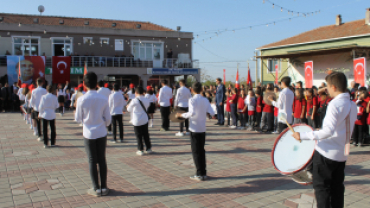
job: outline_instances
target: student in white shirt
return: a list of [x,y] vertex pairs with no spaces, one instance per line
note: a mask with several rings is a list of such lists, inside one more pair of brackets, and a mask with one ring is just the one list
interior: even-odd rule
[[162,120],[162,125],[160,131],[168,131],[170,126],[169,116],[170,114],[170,105],[171,107],[170,100],[173,96],[172,93],[172,89],[166,85],[168,84],[167,80],[162,80],[161,83],[162,87],[159,92],[158,100],[160,107],[161,116]]
[[135,94],[136,98],[131,100],[132,101],[128,104],[127,111],[131,113],[132,113],[132,118],[131,122],[134,126],[134,129],[135,135],[137,139],[138,151],[135,153],[140,156],[144,155],[143,149],[144,151],[143,144],[143,139],[146,147],[146,153],[148,154],[152,153],[151,147],[152,149],[152,147],[148,130],[148,115],[147,110],[150,104],[150,101],[143,96],[144,91],[142,87],[137,87],[135,90]]
[[153,127],[153,121],[154,115],[156,108],[156,104],[158,100],[156,96],[153,91],[152,87],[151,86],[147,86],[147,92],[145,96],[150,102],[149,109],[148,107],[148,112],[150,119],[149,123],[149,127]]
[[[98,85],[99,85],[99,90],[98,88],[97,93],[102,95],[106,97],[107,100],[107,102],[111,93],[111,90],[107,87],[109,87],[109,84],[107,83],[103,84],[105,83],[101,80]],[[108,135],[112,135],[112,126],[110,125],[112,125],[111,123],[108,127],[107,125],[108,133]]]
[[42,78],[38,78],[36,82],[38,87],[32,91],[31,99],[30,103],[33,109],[32,115],[32,119],[36,120],[35,121],[34,130],[34,135],[37,135],[38,137],[38,141],[42,141],[41,134],[41,122],[39,118],[39,106],[41,99],[42,96],[46,94],[47,94],[47,92],[42,86],[44,82]]
[[176,114],[177,117],[190,118],[190,124],[189,131],[190,129],[191,146],[194,163],[196,167],[196,172],[195,176],[189,177],[193,180],[202,181],[207,179],[206,168],[205,146],[206,126],[207,112],[212,116],[214,115],[214,112],[207,98],[206,98],[201,95],[202,89],[202,84],[199,82],[197,82],[192,85],[192,91],[195,95],[189,101],[189,112],[181,114],[179,113]]
[[[181,110],[188,112],[188,106],[189,100],[192,96],[190,91],[185,85],[185,80],[183,79],[182,78],[179,82],[180,87],[177,91],[177,93],[175,99],[174,106],[179,108]],[[183,132],[184,122],[185,124],[186,130],[185,134],[189,135],[189,121],[187,118],[185,121],[180,123],[180,130],[177,134],[176,132],[176,136],[184,136],[184,130]]]
[[[273,106],[279,109],[279,113],[285,113],[286,116],[287,114],[287,120],[289,124],[293,123],[292,115],[291,117],[293,111],[294,93],[289,88],[291,82],[291,78],[288,76],[286,76],[281,79],[281,86],[283,90],[279,93],[279,96],[278,101],[274,101],[271,96],[268,99],[273,102],[272,103]],[[285,129],[287,128],[286,122],[278,118],[278,133],[280,133]]]
[[[97,82],[97,75],[93,72],[89,72],[83,76],[84,84],[88,91],[85,95],[81,96],[78,100],[75,118],[76,121],[83,124],[83,133],[86,152],[89,159],[89,165],[91,180],[92,178],[93,188],[89,189],[87,193],[94,196],[107,195],[109,191],[107,184],[107,168],[106,157],[107,131],[106,127],[111,123],[111,115],[110,115],[108,102],[105,96],[98,94],[96,90]],[[97,163],[99,166],[99,174],[97,168]],[[100,187],[98,176],[100,175]]]
[[110,113],[112,117],[113,137],[113,141],[112,139],[111,143],[116,143],[116,137],[117,133],[116,129],[117,124],[118,124],[120,136],[120,142],[123,143],[123,120],[122,118],[124,106],[126,105],[126,102],[123,96],[119,91],[120,91],[119,86],[120,85],[116,84],[114,86],[114,93],[109,95],[109,103]]
[[249,125],[248,130],[253,131],[254,129],[254,124],[255,118],[254,120],[255,112],[256,102],[255,95],[252,88],[251,87],[248,91],[248,95],[244,101],[245,105],[245,108],[248,112],[248,121]]
[[48,148],[48,123],[49,123],[51,131],[51,138],[50,136],[51,143],[51,147],[55,147],[56,138],[55,117],[56,119],[55,111],[59,106],[57,97],[53,94],[52,94],[54,90],[52,86],[50,84],[46,89],[48,93],[47,94],[42,96],[39,107],[39,118],[43,118],[43,130],[44,144],[44,148]]
[[61,84],[58,85],[57,93],[57,97],[59,105],[59,112],[61,116],[63,116],[65,108],[64,107],[66,91],[67,87],[68,89],[68,84],[69,82],[67,81],[65,86],[63,89]]
[[301,133],[296,132],[292,136],[297,140],[316,140],[315,151],[313,158],[313,167],[312,171],[313,175],[313,189],[314,187],[318,207],[331,207],[339,208],[344,207],[344,183],[345,173],[344,175],[345,164],[348,157],[350,144],[349,144],[357,116],[357,108],[355,103],[350,100],[350,94],[346,92],[347,88],[347,79],[344,73],[334,72],[326,77],[327,89],[330,95],[334,99],[328,104],[327,108],[326,115],[323,121],[322,129],[316,131]]

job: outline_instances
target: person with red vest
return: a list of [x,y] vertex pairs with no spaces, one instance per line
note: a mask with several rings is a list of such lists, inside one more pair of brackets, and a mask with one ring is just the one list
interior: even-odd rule
[[305,118],[306,106],[306,101],[304,97],[304,92],[302,88],[299,88],[295,89],[295,99],[293,103],[293,124],[299,124],[304,123],[303,119]]
[[367,90],[366,87],[360,87],[358,91],[358,100],[356,101],[357,109],[357,120],[355,121],[355,125],[353,135],[353,145],[356,146],[362,146],[364,142],[364,129],[366,124],[367,126],[367,115],[366,108],[368,105],[369,100],[370,102],[370,98]]
[[240,92],[240,93],[237,104],[237,110],[239,118],[240,126],[238,129],[243,130],[245,130],[246,125],[248,117],[247,110],[246,108],[245,110],[245,105],[244,101],[246,94],[245,95],[245,90],[242,89]]

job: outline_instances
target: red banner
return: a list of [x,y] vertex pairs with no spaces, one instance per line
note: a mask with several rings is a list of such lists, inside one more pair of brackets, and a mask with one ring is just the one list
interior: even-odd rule
[[275,84],[277,85],[278,84],[279,76],[279,67],[277,63],[275,66]]
[[313,61],[307,61],[309,62],[305,62],[305,87],[308,88],[312,88],[313,86]]
[[252,87],[252,82],[250,72],[250,70],[248,66],[248,71],[247,84],[251,89]]
[[63,84],[70,81],[70,71],[71,57],[69,56],[53,56],[52,59],[52,82],[55,84]]
[[239,73],[237,69],[236,79],[235,86],[235,88],[239,89],[240,88],[239,83]]
[[363,87],[365,86],[366,78],[366,59],[367,58],[364,57],[360,58],[354,59],[353,65],[354,67],[354,78],[355,82],[361,84],[359,85]]
[[223,77],[224,85],[226,85],[226,78],[225,71],[227,70],[223,69]]

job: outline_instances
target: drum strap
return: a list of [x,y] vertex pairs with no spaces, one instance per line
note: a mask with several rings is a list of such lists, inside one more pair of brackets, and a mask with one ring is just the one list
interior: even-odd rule
[[349,155],[350,151],[350,140],[351,136],[350,131],[350,119],[351,109],[345,120],[346,124],[346,137],[345,150],[344,155],[347,156]]

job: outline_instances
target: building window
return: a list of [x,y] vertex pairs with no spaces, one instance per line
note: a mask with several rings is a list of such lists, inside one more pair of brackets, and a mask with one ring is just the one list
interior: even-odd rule
[[103,45],[109,45],[109,38],[100,38],[100,44]]
[[13,47],[13,53],[14,55],[31,56],[39,56],[40,54],[40,37],[28,37],[14,36],[12,37]]
[[271,72],[275,72],[275,66],[277,63],[279,67],[279,71],[281,71],[279,63],[279,60],[273,59],[269,59],[267,63],[268,65],[268,72],[273,73]]
[[73,39],[71,38],[64,38],[54,37],[56,38],[51,38],[52,42],[52,55],[55,56],[69,56],[73,55]]
[[124,40],[122,39],[115,39],[115,51],[124,51]]
[[133,54],[135,59],[146,60],[161,60],[164,58],[162,57],[163,51],[163,43],[159,42],[139,41],[132,41],[133,43]]
[[84,37],[83,40],[84,44],[89,44],[89,45],[93,44],[93,38],[91,37]]

